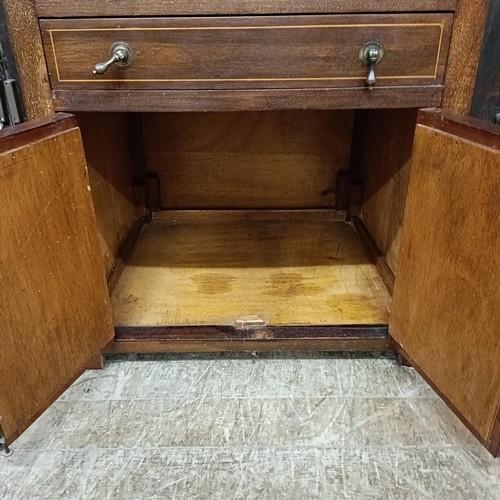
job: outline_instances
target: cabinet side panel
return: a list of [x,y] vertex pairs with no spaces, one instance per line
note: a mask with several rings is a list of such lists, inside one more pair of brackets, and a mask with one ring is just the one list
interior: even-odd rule
[[396,110],[379,110],[358,112],[357,120],[362,122],[361,127],[357,127],[354,147],[358,150],[353,152],[353,176],[363,182],[363,202],[361,214],[367,228],[379,247],[393,271],[397,272],[397,262],[407,189],[416,116],[416,109]]
[[19,75],[21,90],[28,119],[33,119],[50,115],[53,111],[50,89],[38,21],[32,0],[3,0],[6,19],[9,27],[9,34],[16,61],[17,70]]
[[491,438],[500,400],[500,317],[497,312],[500,301],[500,232],[500,142],[482,145],[419,124],[417,128],[402,242],[399,271],[396,279],[390,325],[391,335],[483,441],[488,442]]
[[2,423],[8,439],[13,439],[28,426],[35,417],[49,405],[68,384],[84,370],[89,360],[96,355],[113,336],[111,313],[104,272],[100,256],[94,214],[88,187],[88,180],[79,129],[73,128],[68,131],[0,154],[0,196],[2,200],[2,222],[0,226],[0,334],[0,414],[3,418]]
[[79,113],[77,119],[82,133],[89,172],[91,191],[95,210],[104,267],[108,270],[112,265],[119,249],[134,222],[136,214],[133,197],[133,168],[131,154],[131,141],[135,139],[130,135],[128,116],[124,114],[100,113]]
[[445,88],[442,105],[444,109],[460,114],[468,115],[470,111],[478,67],[485,24],[488,10],[489,0],[460,0],[456,11],[445,78]]

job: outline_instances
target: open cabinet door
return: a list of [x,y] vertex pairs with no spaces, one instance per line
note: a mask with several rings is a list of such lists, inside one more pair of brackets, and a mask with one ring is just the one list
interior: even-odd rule
[[500,428],[500,128],[475,120],[451,115],[441,111],[421,111],[418,117],[398,272],[396,278],[390,324],[390,333],[408,359],[424,376],[468,427],[495,456],[499,455]]
[[113,336],[111,313],[103,265],[101,261],[95,218],[88,183],[86,164],[79,130],[73,117],[66,115],[55,115],[50,118],[19,125],[0,132],[0,387],[0,423],[9,443],[25,430],[92,361],[98,359],[101,349]]

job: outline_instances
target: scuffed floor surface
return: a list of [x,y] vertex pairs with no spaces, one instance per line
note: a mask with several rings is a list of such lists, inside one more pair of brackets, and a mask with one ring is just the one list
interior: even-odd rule
[[255,356],[242,354],[117,357],[109,360],[104,371],[88,371],[12,446],[15,454],[11,458],[0,457],[0,498],[5,499],[290,499],[451,499],[500,499],[500,460],[493,460],[412,369],[399,366],[391,356],[328,354],[272,354]]

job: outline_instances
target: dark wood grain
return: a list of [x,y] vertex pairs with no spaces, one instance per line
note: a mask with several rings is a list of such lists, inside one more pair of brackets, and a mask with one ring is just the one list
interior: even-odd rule
[[343,88],[268,90],[188,91],[123,91],[119,90],[97,91],[60,90],[53,93],[55,109],[59,111],[107,111],[156,112],[160,110],[166,112],[215,111],[256,111],[294,109],[314,109],[318,110],[333,109],[430,107],[440,106],[443,88],[440,84],[435,86],[377,87],[371,91],[364,88]]
[[180,340],[184,341],[193,340],[216,341],[225,340],[229,341],[236,340],[307,339],[381,339],[388,339],[388,329],[387,325],[305,326],[272,326],[249,328],[239,328],[232,326],[154,326],[148,327],[140,326],[136,327],[132,326],[128,327],[120,326],[115,327],[115,340],[142,341],[171,341]]
[[76,120],[72,115],[65,113],[52,114],[52,115],[35,119],[12,127],[8,127],[0,130],[0,154],[10,150],[25,146],[30,143],[38,141],[43,139],[49,135],[54,135],[73,127],[77,126]]
[[[368,71],[359,59],[359,51],[366,42],[377,40],[384,46],[385,54],[377,69],[379,84],[385,86],[441,84],[443,79],[453,14],[413,14],[385,15],[322,16],[269,16],[198,18],[158,18],[67,20],[43,20],[41,24],[52,89],[200,89],[233,89],[325,87],[364,87]],[[111,66],[104,75],[92,75],[94,65],[109,58],[111,48],[118,40],[127,43],[135,54],[127,67]]]
[[315,0],[314,2],[302,0],[290,0],[286,2],[274,0],[202,0],[195,2],[187,2],[183,0],[173,0],[166,2],[147,0],[115,0],[111,2],[103,2],[99,0],[81,0],[77,2],[62,0],[35,0],[39,17],[63,17],[134,16],[197,15],[246,15],[251,14],[336,13],[389,12],[422,11],[450,11],[455,9],[457,0],[347,0],[333,2],[328,0]]
[[357,326],[289,327],[269,327],[250,330],[240,330],[233,327],[158,327],[144,328],[136,327],[116,328],[115,343],[110,352],[130,353],[161,352],[206,352],[239,351],[311,350],[326,351],[383,351],[392,350],[385,325],[355,325]]
[[457,115],[448,111],[440,109],[426,109],[419,111],[417,120],[419,124],[454,135],[460,136],[462,139],[494,149],[500,149],[500,127],[486,122],[480,119],[468,116]]

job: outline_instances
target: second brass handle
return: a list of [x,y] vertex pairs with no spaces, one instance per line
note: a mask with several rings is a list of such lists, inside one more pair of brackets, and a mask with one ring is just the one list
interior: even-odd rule
[[123,67],[128,65],[132,62],[133,56],[132,50],[127,44],[123,43],[117,43],[113,45],[111,50],[110,59],[104,62],[96,64],[93,70],[93,75],[101,75],[105,73],[111,65],[115,64]]
[[377,81],[375,70],[375,66],[381,61],[384,55],[384,51],[383,47],[380,43],[376,41],[366,43],[360,50],[359,55],[360,60],[364,65],[369,66],[369,72],[366,80],[366,84],[370,89],[374,87]]

